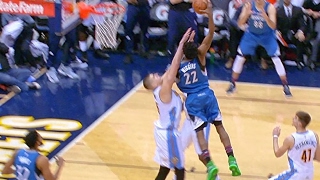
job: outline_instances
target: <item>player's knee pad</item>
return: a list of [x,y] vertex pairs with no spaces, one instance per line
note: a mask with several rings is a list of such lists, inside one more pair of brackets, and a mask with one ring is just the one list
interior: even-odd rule
[[278,75],[281,76],[285,76],[286,74],[286,72],[280,58],[278,56],[275,56],[271,57],[271,58],[273,62]]
[[185,169],[183,168],[181,169],[175,168],[176,180],[184,180],[185,173]]
[[246,59],[241,55],[237,55],[234,61],[233,66],[232,68],[233,72],[237,73],[241,73],[243,68],[243,65]]
[[155,179],[156,180],[165,180],[170,171],[170,169],[166,167],[162,166],[161,165],[157,176]]

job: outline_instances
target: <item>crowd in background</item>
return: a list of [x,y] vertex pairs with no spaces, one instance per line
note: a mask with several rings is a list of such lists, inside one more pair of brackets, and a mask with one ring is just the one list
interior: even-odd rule
[[[91,46],[97,59],[109,59],[108,49],[103,48],[95,38],[95,25],[83,23],[63,36],[58,36],[52,29],[57,21],[54,17],[45,19],[28,15],[2,14],[1,15],[0,58],[0,83],[2,88],[18,92],[42,88],[36,81],[36,74],[45,67],[48,80],[53,83],[59,82],[59,74],[74,79],[80,79],[73,69],[78,68],[86,69],[90,61],[86,53]],[[191,27],[197,31],[195,39],[200,43],[207,31],[206,17],[195,13],[189,0],[172,0],[168,1],[158,0],[127,0],[125,16],[118,32],[118,37],[122,42],[117,50],[125,51],[124,63],[129,64],[134,62],[134,53],[138,52],[141,58],[150,59],[153,50],[162,55],[170,58],[174,55],[176,46],[186,29]],[[278,38],[283,63],[290,62],[299,69],[307,67],[314,71],[319,61],[320,25],[320,0],[270,0],[277,8],[277,28],[275,32]],[[214,16],[216,27],[211,56],[219,56],[226,61],[225,67],[230,69],[237,54],[237,49],[242,36],[244,29],[238,27],[237,23],[243,4],[250,0],[233,0],[229,1],[219,0],[213,0]],[[262,70],[268,68],[270,58],[262,47],[257,47],[256,56],[250,58],[260,60]],[[57,58],[58,50],[62,50],[62,57]],[[48,29],[38,28],[44,26]]]

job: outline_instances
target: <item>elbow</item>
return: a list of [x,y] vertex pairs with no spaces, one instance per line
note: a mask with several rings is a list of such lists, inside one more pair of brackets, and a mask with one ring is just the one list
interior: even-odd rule
[[279,158],[283,155],[278,152],[274,152],[276,158]]

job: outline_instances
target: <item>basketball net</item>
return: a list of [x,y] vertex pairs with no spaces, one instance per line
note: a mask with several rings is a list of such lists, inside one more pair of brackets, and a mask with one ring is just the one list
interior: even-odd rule
[[93,20],[95,25],[95,40],[99,43],[100,43],[101,48],[115,49],[118,47],[117,34],[118,29],[120,25],[125,12],[125,7],[122,5],[118,3],[108,2],[104,2],[106,3],[101,3],[94,6],[88,6],[90,5],[83,6],[83,4],[79,6],[78,5],[79,9],[80,17],[83,19],[90,18],[90,16]]

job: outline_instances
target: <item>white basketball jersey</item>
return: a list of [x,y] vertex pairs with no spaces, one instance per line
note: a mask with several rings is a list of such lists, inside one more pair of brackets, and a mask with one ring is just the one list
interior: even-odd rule
[[159,128],[167,129],[169,128],[176,129],[179,127],[180,119],[181,119],[182,103],[180,96],[173,90],[172,91],[172,97],[171,102],[167,103],[163,103],[160,98],[160,95],[161,85],[154,90],[153,95],[154,93],[155,102],[157,106],[159,115],[159,120],[155,122],[155,126]]
[[309,130],[303,133],[293,133],[292,135],[294,138],[295,142],[294,147],[290,150],[288,151],[289,165],[291,169],[295,169],[299,173],[313,173],[313,161],[315,154],[315,153],[317,146],[317,140],[313,131]]

